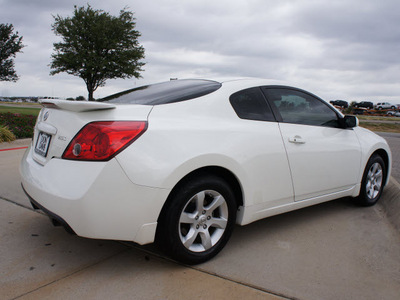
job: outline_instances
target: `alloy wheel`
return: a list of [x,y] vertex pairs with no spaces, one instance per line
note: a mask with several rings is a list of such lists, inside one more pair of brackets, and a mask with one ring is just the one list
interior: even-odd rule
[[227,202],[221,194],[213,190],[204,190],[193,196],[186,204],[180,215],[179,222],[179,236],[182,243],[188,250],[195,252],[201,252],[206,251],[216,245],[223,235],[227,226],[229,214]]
[[370,168],[368,172],[366,183],[366,190],[367,196],[371,199],[373,199],[377,197],[381,189],[383,180],[383,170],[381,165],[377,162],[375,162]]

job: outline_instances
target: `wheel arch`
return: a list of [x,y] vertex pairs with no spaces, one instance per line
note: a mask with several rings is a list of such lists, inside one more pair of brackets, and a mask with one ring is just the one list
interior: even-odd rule
[[375,154],[379,155],[383,160],[385,164],[385,169],[384,180],[385,186],[388,182],[389,176],[387,175],[391,175],[389,173],[390,169],[389,171],[390,162],[389,159],[389,155],[386,150],[385,150],[381,148],[376,150],[371,154],[370,158],[371,157]]
[[215,175],[227,181],[233,192],[234,193],[237,206],[238,207],[243,205],[243,190],[241,185],[238,179],[232,172],[225,168],[218,166],[205,166],[192,171],[179,180],[176,184],[172,189],[167,198],[160,212],[159,216],[157,220],[159,224],[161,219],[165,214],[166,209],[172,200],[174,195],[179,188],[183,185],[199,176],[211,175]]

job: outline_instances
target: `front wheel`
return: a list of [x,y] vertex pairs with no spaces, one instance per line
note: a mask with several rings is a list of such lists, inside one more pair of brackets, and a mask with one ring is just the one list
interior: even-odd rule
[[173,194],[165,209],[159,221],[156,239],[160,246],[173,258],[178,261],[189,264],[196,264],[204,262],[210,259],[220,252],[227,242],[233,230],[236,218],[236,212],[237,208],[236,204],[235,197],[230,187],[222,178],[211,175],[203,175],[180,186]]
[[374,154],[369,160],[366,166],[363,177],[361,185],[360,195],[356,198],[357,204],[364,206],[371,206],[375,204],[379,199],[382,193],[384,187],[385,181],[385,165],[383,160],[380,155]]

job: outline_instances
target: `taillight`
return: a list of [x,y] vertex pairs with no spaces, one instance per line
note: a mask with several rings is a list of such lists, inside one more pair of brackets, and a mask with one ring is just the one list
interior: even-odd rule
[[106,161],[112,158],[127,147],[146,131],[147,127],[147,122],[143,121],[102,121],[100,122],[93,122],[88,124],[82,128],[69,144],[62,157],[64,159],[94,161]]

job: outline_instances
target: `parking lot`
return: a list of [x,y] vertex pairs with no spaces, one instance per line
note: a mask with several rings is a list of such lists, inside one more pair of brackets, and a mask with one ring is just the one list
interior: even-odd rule
[[21,140],[11,144],[0,144],[0,150],[12,148],[14,150],[0,151],[0,256],[0,299],[52,299],[56,298],[115,299],[398,299],[400,292],[400,237],[398,223],[400,217],[398,201],[400,194],[400,134],[384,134],[390,145],[395,159],[393,165],[393,177],[379,204],[373,207],[363,208],[357,207],[348,199],[341,199],[312,207],[262,220],[243,227],[237,226],[229,243],[217,257],[206,263],[192,267],[179,264],[164,257],[152,245],[140,246],[125,242],[85,239],[67,234],[61,227],[53,227],[46,216],[32,210],[21,188],[18,168],[19,162],[25,150],[20,148],[29,144],[30,140]]

